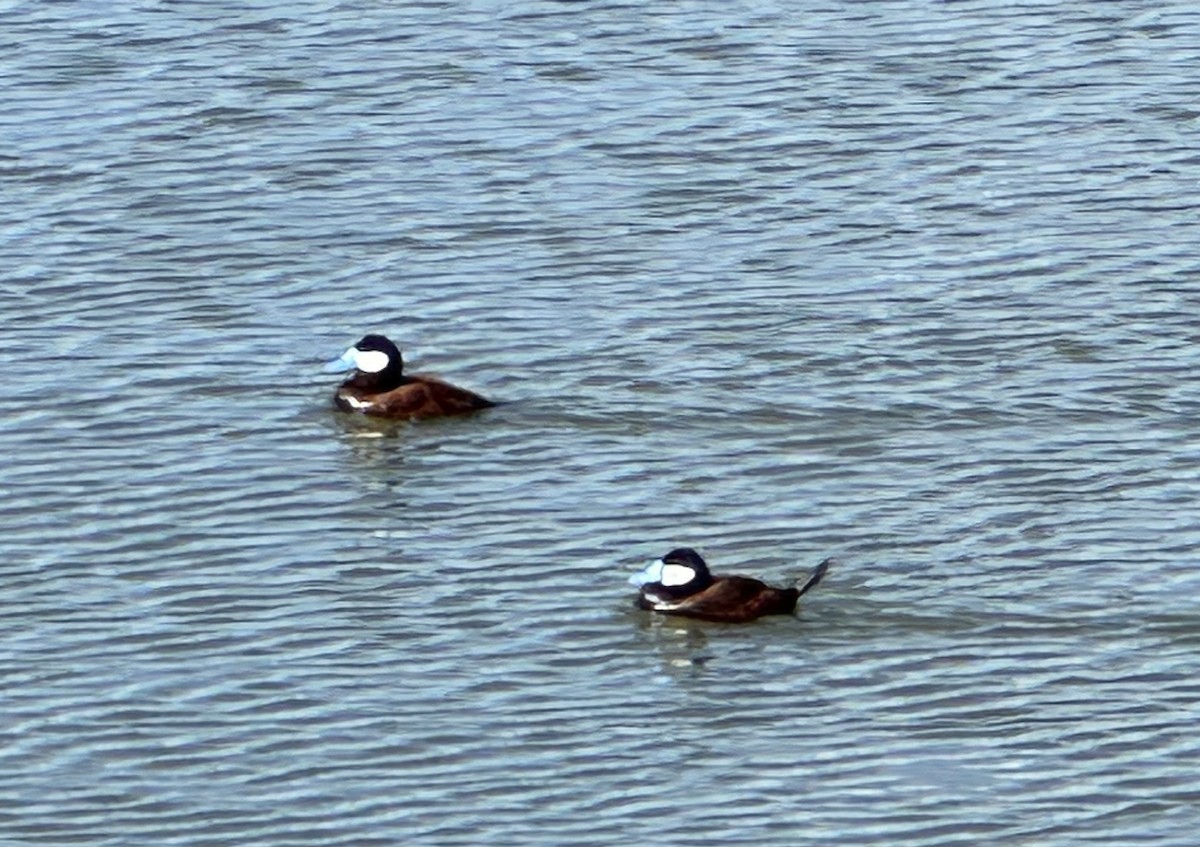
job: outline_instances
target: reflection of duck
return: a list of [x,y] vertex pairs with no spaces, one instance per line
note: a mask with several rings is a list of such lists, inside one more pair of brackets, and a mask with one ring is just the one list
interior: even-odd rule
[[692,548],[677,548],[629,579],[640,588],[637,604],[643,609],[719,622],[748,622],[764,615],[794,613],[798,597],[818,584],[829,568],[830,559],[821,562],[802,586],[783,589],[773,587],[750,577],[712,575],[702,557]]
[[714,652],[706,631],[710,628],[702,622],[679,617],[644,615],[634,612],[639,642],[653,649],[661,664],[662,672],[677,679],[695,678],[704,674],[710,663],[723,657],[719,652]]
[[354,369],[355,373],[338,388],[334,400],[338,408],[370,415],[398,419],[418,419],[466,413],[496,405],[490,401],[472,392],[431,377],[418,375],[404,376],[401,352],[393,342],[381,335],[369,334],[347,350],[340,358],[325,365],[326,371],[343,371]]

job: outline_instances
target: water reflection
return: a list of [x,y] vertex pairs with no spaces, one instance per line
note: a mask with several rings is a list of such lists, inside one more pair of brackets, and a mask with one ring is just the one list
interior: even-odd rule
[[[668,676],[676,678],[692,678],[703,674],[708,663],[713,657],[708,642],[708,637],[702,624],[637,610],[631,614],[635,619],[640,641],[646,645],[658,656],[662,669]],[[634,606],[631,598],[630,607]]]

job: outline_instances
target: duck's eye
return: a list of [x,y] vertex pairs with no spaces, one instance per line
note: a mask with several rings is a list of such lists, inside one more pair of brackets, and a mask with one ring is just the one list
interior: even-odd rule
[[374,350],[361,350],[353,347],[353,357],[356,369],[368,373],[377,373],[385,369],[390,362],[390,358],[385,352]]
[[662,566],[661,574],[658,582],[665,586],[678,586],[685,585],[690,582],[695,578],[695,571],[691,567],[684,565],[667,563]]

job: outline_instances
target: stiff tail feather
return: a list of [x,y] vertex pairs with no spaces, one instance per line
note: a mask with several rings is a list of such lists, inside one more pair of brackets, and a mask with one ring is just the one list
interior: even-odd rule
[[832,558],[828,558],[819,563],[803,585],[799,587],[797,597],[801,596],[817,585],[824,577],[829,567],[834,561]]

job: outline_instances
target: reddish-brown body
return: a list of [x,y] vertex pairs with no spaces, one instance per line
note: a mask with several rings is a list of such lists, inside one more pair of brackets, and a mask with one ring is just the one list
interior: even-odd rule
[[430,377],[414,376],[406,377],[402,384],[388,390],[373,391],[370,386],[357,384],[357,378],[348,380],[338,390],[335,396],[335,403],[341,410],[397,419],[418,419],[463,414],[494,406],[492,402],[472,392]]
[[714,576],[712,584],[698,593],[692,594],[674,603],[668,600],[657,604],[644,594],[639,596],[639,606],[644,609],[712,621],[737,623],[750,621],[765,615],[794,613],[799,594],[798,588],[778,589],[753,578],[738,576]]

